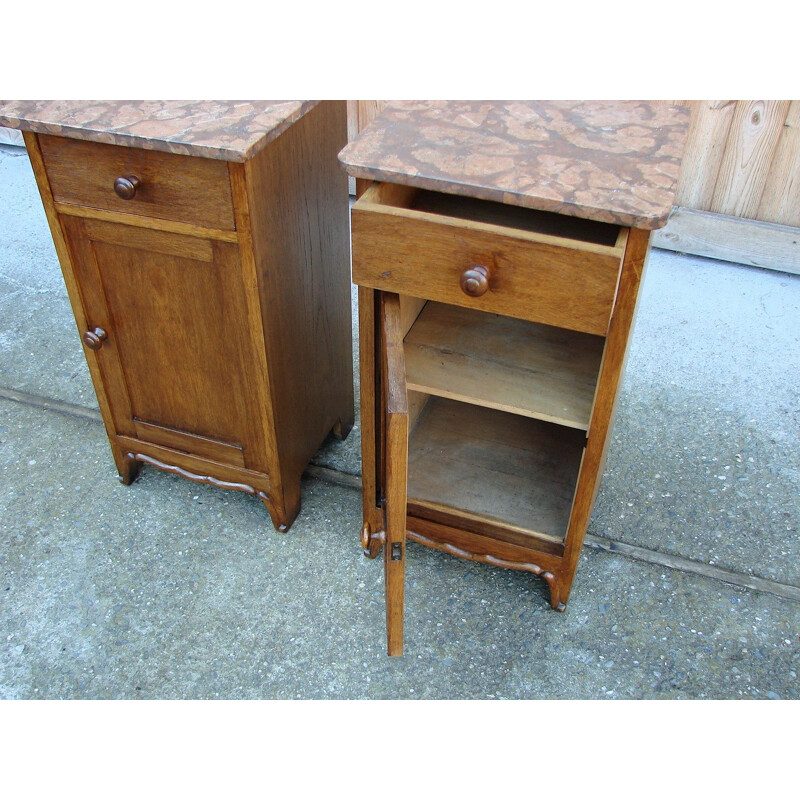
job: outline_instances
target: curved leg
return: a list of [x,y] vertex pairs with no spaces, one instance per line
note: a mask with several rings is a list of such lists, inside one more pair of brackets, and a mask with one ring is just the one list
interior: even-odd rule
[[115,451],[114,456],[118,471],[119,480],[124,485],[130,485],[138,476],[141,466],[141,462],[124,454],[118,456]]
[[292,482],[290,489],[284,492],[283,503],[277,504],[264,492],[258,492],[257,496],[261,499],[267,509],[274,527],[279,532],[287,532],[290,528],[299,513],[301,505],[300,488],[300,481]]
[[558,576],[549,571],[542,573],[542,577],[546,580],[550,593],[550,602],[551,608],[557,611],[562,612],[566,610],[566,604],[569,594],[569,586],[564,586]]

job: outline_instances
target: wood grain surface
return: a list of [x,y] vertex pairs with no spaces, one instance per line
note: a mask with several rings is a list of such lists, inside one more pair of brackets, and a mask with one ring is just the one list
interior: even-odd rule
[[585,437],[579,431],[475,405],[434,397],[429,401],[414,430],[409,443],[408,500],[417,507],[449,508],[457,514],[460,510],[498,525],[505,525],[560,541],[564,540]]
[[604,342],[602,338],[441,303],[429,302],[405,339],[405,353],[408,389],[480,405],[587,431]]
[[385,450],[384,509],[385,523],[384,568],[387,633],[387,651],[390,656],[400,656],[403,652],[404,592],[406,549],[406,515],[409,450],[408,403],[406,387],[399,299],[395,294],[381,293],[382,351],[382,393],[385,405]]
[[718,213],[747,218],[755,218],[761,201],[770,167],[782,134],[789,105],[789,101],[761,101],[739,102],[735,109],[725,150],[710,207]]
[[[204,227],[234,230],[234,219],[228,170],[225,162],[45,135],[40,135],[40,143],[47,172],[56,202],[193,224]],[[114,193],[114,181],[118,176],[136,175],[142,182],[133,199],[123,200]]]
[[[244,164],[186,156],[140,146],[117,146],[94,141],[96,131],[88,131],[87,140],[24,132],[120,478],[129,484],[141,462],[219,487],[246,491],[264,502],[277,529],[286,531],[299,511],[302,470],[330,430],[344,437],[354,423],[346,178],[335,157],[346,140],[345,102],[312,102],[293,126],[255,147],[258,153]],[[115,177],[136,173],[140,181],[132,200],[121,199],[114,191]]]
[[[535,233],[525,230],[375,203],[366,194],[352,208],[353,280],[362,286],[441,301],[600,335],[606,332],[619,273],[621,248]],[[470,297],[460,287],[462,273],[477,264],[483,265],[490,270],[489,290],[480,297]]]

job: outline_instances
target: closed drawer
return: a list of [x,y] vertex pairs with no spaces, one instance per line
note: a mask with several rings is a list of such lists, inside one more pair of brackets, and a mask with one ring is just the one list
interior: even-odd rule
[[[40,134],[39,140],[49,182],[56,202],[181,222],[214,229],[235,230],[229,174],[226,162]],[[115,181],[119,178],[129,179],[133,175],[139,183],[131,199],[122,199],[115,191]]]
[[391,184],[375,184],[357,201],[352,210],[353,281],[362,286],[435,300],[598,335],[606,334],[613,306],[628,231],[617,226],[463,197],[432,192]]

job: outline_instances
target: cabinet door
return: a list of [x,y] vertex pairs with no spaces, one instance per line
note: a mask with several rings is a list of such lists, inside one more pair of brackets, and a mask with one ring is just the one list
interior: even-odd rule
[[84,335],[84,343],[95,351],[117,433],[230,465],[264,471],[263,446],[259,446],[259,418],[247,405],[247,364],[251,363],[237,245],[229,243],[77,217],[62,217],[61,221],[81,291],[89,331]]
[[384,558],[388,655],[402,655],[403,643],[404,581],[406,541],[406,522],[409,420],[399,299],[396,294],[381,293],[381,367],[382,419],[384,452],[382,475],[384,526],[385,533]]

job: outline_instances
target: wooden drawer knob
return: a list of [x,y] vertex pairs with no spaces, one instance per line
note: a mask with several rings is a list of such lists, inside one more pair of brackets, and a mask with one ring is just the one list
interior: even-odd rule
[[460,287],[466,294],[472,297],[479,297],[486,293],[489,287],[489,269],[482,265],[474,265],[465,270],[462,274],[460,280]]
[[101,328],[97,327],[92,330],[84,332],[82,339],[86,347],[93,350],[99,350],[103,342],[107,337],[106,331]]
[[141,183],[140,179],[135,176],[131,175],[126,177],[117,177],[114,183],[114,192],[122,199],[129,200],[134,198]]

